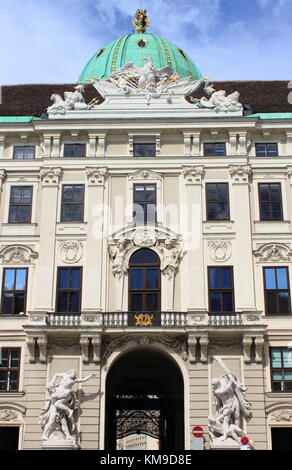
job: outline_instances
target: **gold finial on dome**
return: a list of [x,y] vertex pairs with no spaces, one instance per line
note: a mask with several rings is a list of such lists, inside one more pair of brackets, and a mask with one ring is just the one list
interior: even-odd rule
[[138,34],[145,33],[145,32],[147,28],[150,23],[150,21],[147,17],[147,10],[142,10],[138,9],[135,14],[135,18],[132,20],[132,24],[133,24]]

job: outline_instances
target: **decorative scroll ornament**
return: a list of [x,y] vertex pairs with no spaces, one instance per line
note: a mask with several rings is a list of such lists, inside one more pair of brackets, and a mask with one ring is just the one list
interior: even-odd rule
[[5,247],[1,250],[0,255],[0,263],[5,265],[8,264],[33,264],[34,260],[38,258],[38,254],[27,247],[19,245],[11,246]]
[[212,109],[218,112],[222,111],[229,112],[242,111],[243,108],[241,103],[238,102],[239,97],[239,93],[236,91],[226,96],[226,91],[222,90],[216,91],[212,85],[206,83],[204,90],[209,97],[210,98],[203,97],[199,99],[197,98],[191,98],[192,103],[194,103],[196,108],[207,109]]
[[151,170],[138,170],[129,176],[129,180],[162,180],[161,174]]
[[5,409],[0,411],[0,422],[6,422],[17,421],[18,417],[18,414],[14,411],[9,409]]
[[51,94],[51,100],[53,101],[53,105],[47,108],[47,112],[50,114],[65,114],[69,110],[78,110],[91,109],[92,105],[86,105],[83,95],[84,91],[84,84],[79,84],[74,87],[75,92],[68,92],[68,91],[64,93],[64,99],[58,94]]
[[209,251],[211,259],[212,259],[216,262],[224,262],[228,260],[230,258],[231,254],[231,242],[226,240],[211,240],[213,241],[208,241]]
[[132,23],[135,28],[137,32],[137,33],[141,34],[145,33],[146,30],[151,21],[147,18],[147,10],[143,10],[137,9],[136,14],[135,12],[135,17],[132,21]]
[[83,252],[83,243],[80,241],[67,241],[63,242],[60,242],[59,247],[60,245],[60,256],[63,262],[68,264],[77,262],[82,258]]
[[171,279],[175,275],[179,267],[183,254],[182,248],[177,235],[173,232],[168,231],[162,227],[156,228],[147,226],[133,227],[121,230],[118,238],[114,235],[108,249],[112,265],[112,270],[115,277],[120,278],[128,272],[129,262],[129,252],[136,247],[142,247],[155,248],[156,252],[160,253],[161,263],[161,273]]
[[89,183],[92,184],[103,184],[109,172],[107,167],[101,168],[95,168],[97,167],[89,168],[90,167],[86,168],[86,173],[88,180]]
[[243,182],[247,182],[252,173],[251,167],[248,165],[241,166],[239,165],[231,165],[229,169],[229,172],[234,181]]
[[59,181],[62,176],[63,172],[62,168],[42,168],[40,172],[40,177],[42,182],[47,185],[54,184],[54,185],[59,183]]
[[215,414],[209,417],[208,428],[211,440],[224,444],[227,441],[240,444],[240,436],[244,434],[240,426],[241,417],[248,421],[252,418],[251,405],[245,397],[246,388],[242,385],[238,379],[227,367],[219,355],[214,357],[226,374],[218,378],[214,378],[211,383],[212,387],[213,402],[215,406]]
[[[75,384],[82,383],[97,375],[93,373],[82,379],[83,378],[78,379],[75,369],[67,372],[55,374],[52,380],[46,387],[49,394],[49,397],[43,410],[39,418],[39,421],[43,430],[42,440],[61,440],[65,439],[71,441],[76,439],[72,434],[76,428],[76,424],[74,416],[74,412],[79,408],[80,404],[77,399],[76,394],[72,389]],[[60,382],[57,386],[56,382],[57,378],[61,378]]]
[[200,183],[205,174],[205,170],[203,166],[183,166],[182,169],[182,174],[187,182],[192,183],[196,182]]
[[272,412],[268,417],[268,422],[271,423],[277,423],[281,422],[290,423],[292,422],[292,410],[290,409],[283,409]]
[[274,244],[266,244],[260,247],[260,249],[254,252],[255,257],[257,258],[257,262],[261,263],[270,262],[290,262],[292,258],[292,251],[287,245],[278,243]]

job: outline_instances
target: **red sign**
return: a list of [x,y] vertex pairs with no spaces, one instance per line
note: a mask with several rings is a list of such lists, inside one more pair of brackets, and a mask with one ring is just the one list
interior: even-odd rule
[[244,445],[249,445],[250,442],[248,437],[246,436],[242,436],[244,437],[241,437],[240,441],[241,445],[246,446]]
[[192,432],[193,436],[198,438],[203,436],[203,428],[199,426],[197,426],[193,428]]

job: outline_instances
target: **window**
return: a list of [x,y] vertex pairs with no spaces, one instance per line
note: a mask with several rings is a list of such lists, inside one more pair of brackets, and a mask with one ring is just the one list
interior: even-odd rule
[[229,207],[229,194],[228,183],[207,183],[206,186],[207,213],[207,220],[230,220]]
[[133,153],[134,157],[155,157],[156,155],[156,144],[154,143],[134,143],[133,146]]
[[256,152],[256,156],[261,157],[274,157],[278,156],[278,144],[276,143],[257,143],[255,144]]
[[209,308],[210,312],[223,312],[234,312],[234,301],[233,278],[233,267],[208,267],[209,293]]
[[129,266],[129,312],[146,311],[151,311],[156,312],[160,310],[160,261],[156,253],[149,249],[140,249],[132,255]]
[[62,268],[58,268],[57,291],[57,300],[56,311],[59,313],[79,313],[81,309],[81,284],[82,270],[80,267]]
[[226,146],[225,142],[221,143],[204,143],[204,156],[216,156],[220,157],[221,156],[226,156]]
[[271,358],[271,364],[272,386],[272,391],[278,392],[279,391],[283,391],[292,392],[292,350],[285,348],[271,348],[270,352]]
[[276,315],[287,314],[291,313],[291,308],[290,293],[289,282],[288,267],[264,267],[264,281],[265,303],[265,310],[267,315]]
[[0,348],[0,392],[14,391],[18,391],[19,381],[20,357],[21,348]]
[[13,152],[13,159],[34,159],[35,157],[35,146],[15,146]]
[[72,143],[74,144],[65,144],[64,147],[64,157],[74,158],[75,157],[85,157],[86,155],[86,144],[76,143]]
[[16,315],[26,311],[26,306],[27,288],[28,268],[5,268],[3,271],[2,298],[1,307],[1,311],[3,315]]
[[84,211],[84,185],[63,185],[62,192],[61,217],[61,222],[79,222],[83,221]]
[[9,218],[9,223],[31,223],[32,199],[33,190],[32,186],[12,186],[10,195]]
[[133,222],[137,224],[152,224],[156,223],[156,184],[134,184],[133,191],[134,195],[133,199],[134,207],[133,218]]
[[282,204],[281,187],[281,183],[259,183],[259,194],[260,216],[261,221],[283,220]]

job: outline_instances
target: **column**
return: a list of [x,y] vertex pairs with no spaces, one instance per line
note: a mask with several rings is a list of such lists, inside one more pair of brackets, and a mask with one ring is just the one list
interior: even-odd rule
[[104,240],[105,222],[107,211],[105,203],[105,186],[108,173],[108,168],[86,167],[87,183],[88,215],[87,247],[86,250],[86,261],[83,270],[83,306],[82,310],[87,312],[100,311],[102,308],[102,280],[106,281],[105,268],[107,264],[105,259],[106,253],[106,240]]
[[57,206],[59,182],[62,175],[62,168],[43,168],[40,173],[42,196],[41,194],[40,228],[39,257],[38,264],[35,274],[36,282],[34,286],[34,297],[35,301],[33,310],[42,311],[54,311],[53,299],[53,295],[56,288],[54,275],[55,267],[55,232],[57,217]]
[[184,177],[185,195],[185,209],[182,214],[182,234],[184,245],[184,249],[186,252],[186,269],[185,274],[187,277],[183,285],[185,298],[187,299],[187,310],[194,311],[206,310],[206,305],[204,291],[204,281],[205,275],[203,258],[202,215],[202,179],[205,173],[204,167],[200,166],[184,166],[182,172]]
[[0,135],[0,159],[3,159],[4,157],[4,149],[5,141],[5,137],[4,135]]
[[235,307],[237,311],[245,311],[256,310],[255,305],[255,288],[254,281],[253,260],[251,230],[251,220],[249,194],[249,178],[251,174],[251,167],[247,165],[245,166],[230,166],[229,172],[231,177],[232,187],[231,197],[233,201],[233,207],[236,208],[235,215],[236,251],[236,266],[234,272]]

